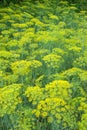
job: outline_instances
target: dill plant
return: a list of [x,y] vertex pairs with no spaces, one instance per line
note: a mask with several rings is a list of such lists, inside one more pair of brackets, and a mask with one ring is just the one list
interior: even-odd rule
[[20,5],[16,4],[10,3],[8,7],[0,8],[0,129],[5,130],[64,130],[86,130],[87,106],[86,98],[87,88],[87,62],[86,58],[87,42],[87,27],[86,29],[87,21],[86,11],[78,11],[75,5],[69,6],[68,1],[60,1],[62,2],[56,0],[52,1],[45,0],[41,1],[35,1],[33,2],[25,0]]

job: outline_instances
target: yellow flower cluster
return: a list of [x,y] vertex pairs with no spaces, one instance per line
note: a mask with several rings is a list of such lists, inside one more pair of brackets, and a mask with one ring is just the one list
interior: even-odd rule
[[3,115],[13,113],[17,105],[21,103],[22,101],[20,97],[19,96],[20,92],[19,94],[21,86],[22,85],[16,84],[12,84],[14,85],[10,85],[3,88],[0,88],[0,114],[1,118]]
[[31,71],[31,67],[33,69],[39,68],[38,67],[42,66],[42,63],[40,61],[36,60],[28,61],[24,60],[20,60],[20,61],[13,62],[11,65],[12,69],[14,73],[14,74],[23,75],[24,75]]
[[32,111],[33,114],[35,114],[35,116],[39,118],[39,117],[46,118],[47,118],[48,122],[48,123],[52,123],[52,122],[54,119],[55,117],[57,120],[62,118],[62,114],[66,112],[66,103],[63,99],[59,98],[47,98],[44,100],[42,100],[38,103],[37,108]]
[[11,25],[15,28],[22,28],[20,29],[24,28],[27,28],[27,25],[23,23],[21,24],[16,23]]
[[29,70],[30,62],[25,60],[20,60],[22,61],[17,61],[12,63],[11,66],[14,73],[14,74],[25,75],[28,71],[29,73]]
[[56,80],[46,85],[46,91],[48,96],[51,97],[59,97],[65,99],[66,99],[70,98],[70,94],[71,90],[70,91],[71,86],[68,81],[62,80]]
[[[66,1],[56,0],[25,0],[21,2],[23,0],[16,0],[20,1],[20,5],[18,4],[14,4],[11,2],[8,7],[1,7],[0,10],[0,88],[0,129],[19,130],[78,130],[87,130],[87,101],[86,97],[87,87],[87,39],[87,20],[86,11],[76,12],[76,7],[72,6],[68,6],[68,4]],[[4,4],[6,0],[0,0],[4,1]],[[12,1],[8,0],[6,1]]]
[[25,96],[28,97],[29,102],[32,102],[32,106],[33,105],[37,107],[34,107],[34,111],[33,109],[32,112],[37,118],[41,118],[40,117],[44,119],[44,118],[48,120],[48,123],[52,123],[56,117],[57,121],[61,119],[64,113],[66,113],[69,108],[69,104],[68,106],[65,100],[69,99],[70,97],[69,93],[68,92],[71,87],[71,85],[67,82],[69,81],[61,80],[56,80],[46,85],[45,88],[41,88],[37,86],[33,87],[28,87],[26,91],[25,92]]
[[35,25],[44,27],[46,25],[44,23],[39,20],[35,18],[34,18],[30,21],[33,22]]
[[37,86],[33,87],[28,87],[25,93],[26,97],[28,97],[29,101],[32,102],[33,105],[37,104],[40,100],[44,98],[44,94],[43,93],[44,89]]
[[78,109],[80,111],[84,111],[84,113],[87,113],[87,107],[86,98],[82,98],[81,101],[80,105]]
[[6,51],[2,50],[4,51],[0,51],[0,58],[4,57],[5,58],[7,59],[13,57],[13,56],[12,52]]
[[49,54],[43,57],[45,58],[43,58],[44,62],[48,65],[46,66],[54,68],[59,68],[61,59],[61,56],[54,54]]
[[42,63],[40,61],[36,60],[31,60],[33,61],[29,61],[31,62],[31,66],[30,67],[34,69],[36,69],[42,66]]
[[80,122],[78,122],[79,128],[79,130],[87,130],[87,113],[85,114],[83,114]]
[[59,20],[58,16],[50,14],[52,15],[48,16],[51,18],[49,19]]

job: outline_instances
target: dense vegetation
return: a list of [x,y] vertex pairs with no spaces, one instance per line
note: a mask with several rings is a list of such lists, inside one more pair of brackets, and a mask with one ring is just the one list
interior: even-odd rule
[[52,2],[44,0],[41,4],[39,1],[33,2],[25,0],[19,4],[21,5],[10,3],[8,7],[4,7],[0,8],[0,130],[87,130],[87,67],[87,11],[80,11],[74,6],[76,5],[69,6],[68,2],[63,1],[56,3],[56,0]]
[[[76,4],[77,7],[81,10],[87,10],[87,0],[67,0],[69,3],[70,4]],[[6,6],[7,6],[11,3],[17,3],[20,4],[18,3],[25,1],[23,0],[0,0],[0,4]],[[39,1],[41,3],[47,3],[45,4],[51,3],[52,4],[56,2],[57,3],[61,2],[62,0],[28,0],[28,1],[35,2]],[[67,1],[65,0],[63,0],[63,1]]]

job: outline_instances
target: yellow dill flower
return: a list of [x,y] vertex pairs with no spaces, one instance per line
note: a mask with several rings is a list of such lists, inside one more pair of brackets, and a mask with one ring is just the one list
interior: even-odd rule
[[37,110],[35,114],[37,118],[38,117],[40,116],[40,111]]
[[10,19],[10,16],[6,14],[6,15],[3,16],[3,19],[8,20]]
[[40,103],[37,107],[37,108],[39,111],[42,107]]
[[8,35],[12,33],[8,30],[3,30],[1,33],[4,35]]
[[48,16],[51,18],[49,19],[59,20],[58,16],[50,14],[52,15]]
[[60,119],[62,118],[60,114],[56,113],[55,116],[58,120],[62,120]]
[[16,38],[20,37],[21,35],[21,33],[17,32],[12,34],[14,35],[13,36]]
[[69,51],[74,51],[72,52],[80,53],[81,51],[81,47],[73,46],[69,48]]
[[56,111],[55,110],[51,110],[51,114],[54,115],[55,115]]
[[13,53],[11,52],[2,50],[1,52],[0,50],[0,59],[2,57],[7,59],[13,57]]
[[61,60],[61,56],[54,54],[50,53],[52,54],[49,54],[43,57],[44,62],[46,63],[47,67],[58,68],[59,68]]
[[45,104],[46,103],[42,100],[41,99],[40,104],[44,106]]
[[62,113],[63,112],[67,110],[63,107],[60,109]]
[[14,23],[11,25],[15,28],[21,28],[19,29],[24,28],[28,27],[27,26],[27,24],[26,23],[22,23],[18,24],[19,23]]
[[43,107],[42,105],[42,111],[47,111],[48,110],[48,106],[44,105]]
[[0,106],[2,109],[0,111],[0,116],[3,116],[5,114],[9,114],[13,112],[14,112],[15,109],[18,104],[22,102],[21,98],[19,97],[19,93],[21,86],[20,84],[13,84],[11,85],[10,85],[0,89],[0,93],[1,91],[0,96]]
[[41,116],[44,118],[45,117],[47,117],[47,112],[42,112]]
[[80,122],[78,122],[79,130],[87,130],[87,114],[82,114],[82,117]]
[[16,74],[23,75],[27,74],[29,71],[29,67],[31,63],[30,62],[25,60],[20,60],[22,61],[18,61],[14,62],[11,64],[13,72]]
[[48,96],[49,94],[49,97],[54,97],[52,98],[56,97],[60,97],[66,99],[64,98],[69,98],[70,97],[69,92],[69,88],[71,88],[71,86],[68,81],[62,80],[56,80],[46,85],[45,89],[47,93]]
[[32,109],[32,114],[35,114],[37,110],[35,108],[33,111]]
[[33,68],[37,68],[43,65],[42,64],[40,61],[36,60],[32,60],[31,63],[31,67]]
[[58,24],[61,29],[63,27],[66,26],[66,23],[64,22],[59,22],[59,24]]
[[[45,104],[43,103],[44,104],[40,103],[44,101],[41,101],[41,98],[42,100],[44,95],[43,94],[43,89],[38,86],[33,86],[35,87],[28,87],[26,91],[25,92],[26,97],[28,97],[29,102],[30,102],[38,103],[39,101],[41,102],[38,104],[43,105]],[[33,105],[34,105],[34,104],[33,103]]]
[[58,3],[65,5],[69,4],[68,3],[67,1],[61,1]]
[[52,123],[53,121],[53,117],[48,117],[47,119],[48,123]]
[[59,48],[53,48],[52,50],[53,54],[56,54],[62,56],[66,53],[65,51]]
[[38,103],[35,101],[33,101],[32,104],[35,105]]
[[70,10],[76,10],[78,9],[74,6],[70,6]]

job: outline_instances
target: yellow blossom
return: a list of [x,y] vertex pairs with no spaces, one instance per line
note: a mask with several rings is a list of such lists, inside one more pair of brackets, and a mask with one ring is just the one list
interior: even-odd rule
[[47,119],[48,123],[52,123],[53,122],[53,118],[52,117],[48,117]]

